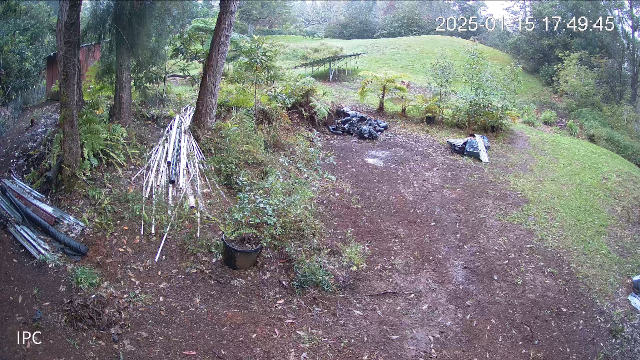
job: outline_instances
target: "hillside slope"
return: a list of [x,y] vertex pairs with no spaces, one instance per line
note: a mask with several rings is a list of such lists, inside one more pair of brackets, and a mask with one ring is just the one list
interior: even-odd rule
[[[343,40],[335,39],[308,39],[298,36],[273,36],[275,40],[288,45],[281,56],[281,65],[286,68],[291,68],[302,63],[300,50],[317,45],[322,42],[343,48],[345,54],[362,52],[367,54],[359,59],[358,65],[360,70],[379,72],[390,71],[407,74],[407,80],[423,85],[427,84],[429,64],[441,57],[446,57],[454,63],[459,71],[463,66],[462,61],[470,41],[453,37],[434,35],[412,37],[372,39]],[[498,66],[506,66],[513,62],[510,56],[500,51],[480,44],[481,50],[491,62]],[[524,75],[522,93],[531,96],[548,91],[537,78],[529,74]]]

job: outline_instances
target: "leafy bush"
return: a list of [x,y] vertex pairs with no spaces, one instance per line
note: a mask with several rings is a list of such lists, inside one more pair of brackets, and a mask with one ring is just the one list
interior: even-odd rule
[[557,115],[555,111],[551,110],[546,110],[540,115],[540,119],[543,124],[550,126],[555,126],[557,121]]
[[256,99],[257,103],[257,92],[265,85],[272,83],[280,77],[280,69],[275,62],[278,51],[275,43],[267,38],[255,36],[247,41],[243,41],[239,47],[239,57],[236,63],[237,68],[233,73],[233,77],[236,82],[252,85]]
[[522,120],[523,123],[532,127],[535,127],[539,125],[539,124],[536,118],[534,117],[526,116],[528,117],[523,117]]
[[328,105],[320,100],[321,96],[315,80],[311,77],[300,75],[289,77],[285,77],[274,86],[269,94],[270,101],[288,110],[295,109],[300,110],[306,118],[317,126],[319,120],[324,120],[328,115],[330,110]]
[[575,53],[567,53],[563,54],[563,63],[557,66],[557,90],[565,95],[565,100],[570,111],[582,108],[588,108],[601,109],[602,106],[599,87],[597,82],[598,74],[589,64],[590,60],[589,55],[585,52],[579,52]]
[[579,132],[579,128],[578,127],[574,122],[575,121],[571,120],[567,123],[567,131],[568,131],[570,135],[575,137],[577,136]]
[[504,97],[504,92],[500,84],[497,80],[498,75],[489,66],[489,62],[475,43],[468,47],[462,76],[465,86],[458,94],[458,98],[454,103],[452,109],[452,121],[457,127],[466,128],[468,132],[476,128],[481,130],[494,132],[501,131],[510,125],[508,113],[510,106]]
[[212,154],[209,158],[209,162],[214,166],[223,184],[231,187],[237,191],[243,190],[249,178],[248,170],[264,165],[266,154],[264,148],[264,136],[252,119],[243,113],[238,113],[226,121],[219,121],[214,124],[213,135],[208,140],[206,145],[212,148]]
[[213,153],[209,159],[222,183],[232,187],[237,193],[237,202],[228,209],[222,225],[226,234],[231,237],[244,233],[254,233],[259,235],[265,243],[280,246],[315,238],[321,225],[315,218],[315,199],[314,184],[321,176],[322,153],[314,144],[319,140],[301,135],[288,135],[286,118],[279,118],[276,123],[259,126],[245,113],[238,113],[229,120],[217,122],[214,126],[214,132],[203,145]]
[[233,109],[240,108],[248,108],[254,106],[254,95],[249,88],[244,85],[223,82],[220,89],[218,99],[218,107]]
[[[438,114],[431,114],[434,115],[442,115],[451,95],[453,92],[453,79],[455,78],[456,74],[454,66],[452,62],[445,58],[440,58],[431,65],[429,71],[432,80],[431,85],[433,92],[438,97],[435,97],[434,105],[439,109]],[[430,109],[425,109],[429,115]]]
[[315,195],[307,181],[294,175],[285,173],[281,171],[273,171],[262,181],[255,183],[247,184],[244,190],[237,195],[238,202],[229,210],[225,232],[232,237],[236,235],[250,233],[259,234],[263,239],[263,243],[281,245],[300,239],[309,239],[317,235],[318,226],[314,218],[314,203]]
[[521,111],[521,118],[523,123],[530,126],[534,127],[538,125],[538,121],[536,115],[536,106],[532,104],[529,104],[524,106]]
[[554,83],[554,78],[555,80],[557,74],[556,69],[553,65],[545,64],[540,67],[539,74],[544,84],[548,86],[552,86]]

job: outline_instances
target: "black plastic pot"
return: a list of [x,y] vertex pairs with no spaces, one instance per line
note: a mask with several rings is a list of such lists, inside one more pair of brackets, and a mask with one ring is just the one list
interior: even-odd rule
[[222,241],[224,245],[223,256],[223,260],[224,264],[235,270],[243,269],[247,269],[254,265],[263,248],[262,245],[250,250],[239,249],[233,246],[226,241],[224,234],[222,234]]

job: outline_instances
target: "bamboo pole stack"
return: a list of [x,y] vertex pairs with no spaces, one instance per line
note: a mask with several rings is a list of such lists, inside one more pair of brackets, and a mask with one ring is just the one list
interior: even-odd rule
[[157,200],[166,200],[170,221],[166,230],[155,260],[157,262],[168,232],[175,216],[174,205],[177,207],[187,193],[186,200],[190,208],[195,208],[197,221],[197,236],[200,236],[200,213],[205,208],[202,196],[202,184],[206,183],[211,191],[210,183],[204,172],[204,156],[189,128],[194,111],[193,107],[187,105],[168,125],[159,141],[150,153],[149,160],[132,179],[132,183],[138,176],[142,175],[143,217],[141,228],[141,235],[144,235],[144,227],[145,205],[150,200],[152,208],[151,221],[151,233],[155,235],[156,207]]

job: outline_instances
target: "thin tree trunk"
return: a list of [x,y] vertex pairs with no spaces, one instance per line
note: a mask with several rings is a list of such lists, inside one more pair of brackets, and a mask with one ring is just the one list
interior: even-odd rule
[[132,35],[130,30],[130,18],[131,12],[130,3],[126,1],[116,1],[115,6],[114,16],[115,32],[116,62],[116,76],[114,98],[114,121],[125,127],[129,125],[131,120],[131,102],[132,98],[131,91],[131,39],[126,38]]
[[197,128],[202,129],[212,125],[215,121],[218,94],[225,61],[228,51],[235,17],[238,7],[239,0],[221,1],[220,2],[220,10],[210,47],[209,53],[204,66],[193,122]]
[[379,101],[378,111],[380,112],[384,112],[384,104],[386,92],[386,85],[384,85],[383,84],[381,97]]
[[77,179],[76,173],[79,167],[81,159],[80,141],[78,127],[78,114],[83,103],[78,98],[79,90],[77,86],[81,86],[79,58],[80,42],[80,16],[82,1],[60,0],[59,14],[57,28],[57,39],[58,47],[57,58],[59,63],[60,83],[60,120],[63,137],[62,142],[63,164],[63,180],[67,191],[71,191],[74,187]]

